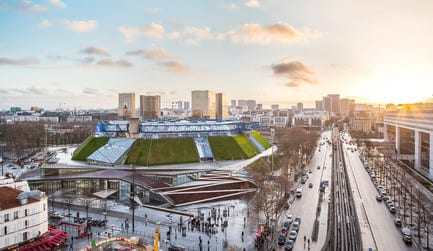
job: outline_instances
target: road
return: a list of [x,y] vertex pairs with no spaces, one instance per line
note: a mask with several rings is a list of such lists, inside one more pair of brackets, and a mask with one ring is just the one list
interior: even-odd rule
[[346,141],[343,145],[347,168],[351,186],[353,191],[353,195],[361,228],[363,246],[363,250],[368,250],[368,248],[373,248],[373,250],[393,250],[397,251],[410,250],[416,250],[416,248],[405,245],[403,241],[398,227],[395,226],[394,221],[394,215],[390,213],[384,202],[377,202],[375,197],[378,193],[359,157],[359,151],[352,151],[347,148],[354,148],[349,143],[351,139],[346,133],[343,137]]
[[[316,150],[307,169],[311,169],[312,173],[308,175],[309,177],[305,184],[298,184],[302,189],[302,197],[294,199],[292,204],[285,214],[290,214],[294,217],[301,217],[301,223],[296,242],[293,250],[304,250],[304,235],[308,239],[312,240],[312,237],[314,222],[316,218],[316,210],[318,205],[319,195],[319,188],[321,180],[331,180],[331,171],[332,159],[330,156],[332,149],[323,138],[330,139],[331,131],[326,131],[321,134],[320,146]],[[319,233],[317,242],[310,241],[310,250],[320,250],[325,242],[327,229],[328,200],[330,191],[329,186],[325,191],[324,198],[321,202],[321,208],[320,213],[317,218],[319,222]],[[284,246],[279,246],[278,250],[284,250]],[[313,184],[313,188],[309,188],[309,183]],[[320,169],[316,168],[320,165]]]

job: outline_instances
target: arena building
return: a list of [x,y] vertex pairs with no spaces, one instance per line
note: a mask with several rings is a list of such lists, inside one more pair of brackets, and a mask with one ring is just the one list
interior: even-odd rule
[[[63,189],[81,194],[92,195],[105,198],[109,197],[119,201],[129,202],[132,190],[137,195],[133,197],[137,203],[157,205],[174,206],[186,205],[201,202],[233,198],[255,193],[257,186],[249,180],[244,178],[231,176],[229,172],[219,172],[219,167],[214,161],[213,153],[208,140],[208,136],[234,136],[247,133],[249,141],[256,147],[257,153],[267,150],[250,133],[256,124],[237,121],[185,121],[148,121],[140,123],[137,118],[126,121],[111,121],[98,124],[95,131],[95,137],[109,137],[107,143],[89,155],[85,162],[65,164],[61,162],[54,164],[45,164],[40,171],[26,173],[20,178],[28,180],[30,187],[51,194]],[[152,167],[123,164],[131,147],[136,139],[146,139],[183,138],[192,137],[200,160],[199,163],[165,165]],[[68,152],[63,154],[71,159],[72,152]]]

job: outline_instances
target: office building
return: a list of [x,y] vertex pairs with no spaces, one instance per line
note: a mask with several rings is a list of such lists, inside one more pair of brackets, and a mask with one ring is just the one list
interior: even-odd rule
[[303,103],[302,102],[298,102],[297,105],[297,111],[302,112],[303,110]]
[[184,111],[189,111],[190,109],[190,102],[186,101],[183,102],[183,107]]
[[413,159],[412,166],[426,176],[433,180],[433,104],[413,104],[411,105],[406,105],[394,110],[386,111],[384,115],[384,139],[388,141],[395,141],[395,152],[403,159]]
[[193,91],[192,92],[191,98],[192,106],[192,117],[195,118],[216,119],[216,96],[214,91],[206,90],[195,90]]
[[223,119],[221,120],[227,119],[229,115],[229,111],[228,98],[226,94],[224,93],[217,93],[216,96],[216,119]]
[[278,110],[279,110],[279,105],[277,104],[272,104],[271,106],[271,110],[275,111]]
[[119,98],[118,115],[119,119],[127,120],[127,119],[136,117],[135,111],[136,107],[135,93],[119,93]]
[[341,100],[340,98],[340,103],[339,105],[340,109],[340,113],[347,116],[348,114],[349,116],[350,110],[350,106],[349,99],[347,98],[342,98]]
[[144,95],[140,95],[140,116],[143,120],[150,119],[159,119],[161,115],[161,99],[159,95],[152,96]]

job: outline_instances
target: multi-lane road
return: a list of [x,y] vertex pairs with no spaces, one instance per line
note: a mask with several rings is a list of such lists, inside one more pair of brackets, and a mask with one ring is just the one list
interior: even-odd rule
[[358,217],[361,229],[364,250],[371,248],[374,250],[394,250],[398,251],[409,250],[416,250],[415,246],[408,246],[403,242],[399,227],[394,224],[395,215],[390,212],[384,202],[378,202],[375,197],[378,192],[371,179],[364,167],[359,157],[359,151],[352,151],[356,146],[350,144],[351,139],[347,133],[342,135],[344,141],[343,146],[348,174],[353,192],[353,196],[358,214]]
[[[390,213],[384,202],[378,202],[375,198],[378,192],[365,169],[359,157],[359,151],[351,151],[357,146],[349,143],[351,140],[349,135],[343,133],[340,137],[342,150],[340,154],[344,160],[341,164],[346,170],[345,175],[347,175],[348,183],[344,185],[346,190],[351,192],[354,203],[353,207],[356,212],[358,222],[354,222],[355,218],[349,220],[351,225],[359,224],[360,239],[362,250],[406,250],[416,250],[415,246],[408,246],[403,242],[399,227],[395,226],[394,221],[394,215]],[[334,170],[332,174],[333,155],[333,147],[326,142],[331,139],[331,131],[326,131],[321,134],[320,142],[307,169],[312,171],[308,175],[308,179],[304,185],[299,183],[298,187],[302,188],[302,197],[293,199],[289,209],[284,212],[285,215],[291,215],[294,217],[301,217],[301,224],[293,250],[297,251],[304,250],[308,250],[308,239],[310,239],[310,250],[321,250],[328,245],[328,242],[337,236],[327,236],[328,228],[333,226],[328,226],[328,211],[332,202],[331,197],[331,177],[337,175]],[[320,196],[319,187],[322,180],[328,180],[330,185],[326,188],[321,200],[319,201]],[[319,228],[317,238],[314,242],[313,240],[313,233],[314,223],[317,219]],[[359,233],[351,236],[343,237],[344,238],[359,238]],[[339,170],[340,160],[336,163],[337,167],[335,170]],[[278,250],[284,250],[284,246],[279,246]],[[313,187],[309,189],[309,183],[313,183]],[[352,250],[356,250],[361,246],[357,246]],[[280,223],[284,224],[284,218]],[[304,235],[307,240],[304,243]],[[341,180],[344,177],[339,176]],[[316,168],[320,165],[320,169]]]

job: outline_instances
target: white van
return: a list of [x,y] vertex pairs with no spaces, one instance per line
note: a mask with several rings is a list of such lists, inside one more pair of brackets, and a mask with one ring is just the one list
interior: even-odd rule
[[302,188],[299,187],[297,188],[295,193],[297,198],[300,198],[302,195]]

